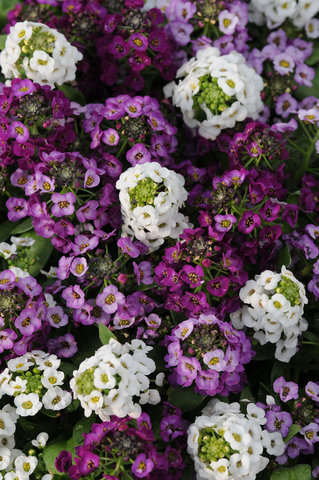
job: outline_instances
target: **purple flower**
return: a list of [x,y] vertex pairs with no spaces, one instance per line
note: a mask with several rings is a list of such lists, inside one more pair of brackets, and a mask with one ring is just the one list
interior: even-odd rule
[[85,475],[85,476],[89,475],[97,469],[99,465],[99,456],[95,454],[90,451],[86,451],[81,459],[81,460],[77,465],[79,471],[81,475]]
[[139,52],[142,52],[147,50],[148,45],[148,41],[146,37],[140,33],[135,33],[131,35],[128,42],[130,46],[130,47]]
[[77,277],[81,277],[85,274],[88,269],[88,267],[86,259],[83,257],[77,257],[77,258],[73,260],[70,270],[71,273]]
[[24,278],[19,278],[18,282],[18,286],[30,297],[34,297],[42,293],[42,288],[33,277],[29,276]]
[[108,45],[108,49],[111,54],[116,58],[121,58],[125,56],[130,51],[130,47],[128,43],[125,42],[123,38],[119,35],[116,35]]
[[146,456],[143,452],[136,457],[136,458],[131,468],[131,470],[134,475],[139,478],[143,478],[149,475],[149,473],[153,470],[154,466],[154,464],[152,460],[146,458]]
[[298,212],[301,208],[297,205],[293,204],[288,204],[284,205],[284,211],[282,215],[282,220],[287,222],[292,228],[295,228],[297,222],[298,216]]
[[95,249],[97,246],[99,242],[99,238],[96,236],[89,238],[87,236],[83,235],[78,235],[75,239],[75,240],[72,246],[74,254],[77,255],[84,254],[86,251]]
[[309,382],[308,382],[305,388],[305,391],[308,396],[314,401],[317,403],[319,403],[319,384],[311,381]]
[[58,456],[55,460],[55,466],[58,471],[62,473],[67,473],[69,468],[72,464],[72,456],[71,452],[64,450],[60,452]]
[[76,286],[71,286],[66,288],[62,293],[62,296],[66,302],[67,307],[72,308],[81,308],[84,303],[84,299],[85,295],[84,293],[78,285],[74,285]]
[[237,220],[235,216],[233,215],[228,214],[226,215],[215,215],[214,219],[216,223],[213,227],[219,232],[226,232],[230,230],[232,228],[233,224],[236,224]]
[[32,92],[36,90],[36,89],[32,81],[28,79],[26,79],[19,82],[14,83],[11,88],[13,93],[15,97],[22,97],[22,96],[31,94]]
[[280,210],[281,207],[279,203],[275,203],[270,200],[269,198],[262,208],[260,208],[259,213],[261,218],[267,222],[271,222],[275,221],[279,214]]
[[25,199],[12,197],[7,200],[6,205],[9,211],[8,214],[8,219],[13,222],[17,221],[23,218],[27,215],[28,215],[28,203]]
[[181,279],[185,282],[191,286],[191,288],[195,288],[201,285],[204,281],[204,273],[202,267],[198,265],[197,264],[195,268],[189,265],[187,265],[183,267],[181,275]]
[[0,291],[2,290],[6,290],[13,285],[15,285],[16,276],[15,275],[11,270],[5,270],[0,273]]
[[274,66],[274,69],[281,75],[285,75],[288,73],[292,73],[294,69],[295,65],[295,63],[292,57],[286,53],[282,53],[275,55],[273,62]]
[[52,214],[57,217],[62,217],[65,215],[71,215],[74,211],[74,205],[72,205],[76,202],[76,198],[75,195],[71,192],[69,192],[65,194],[54,193],[51,198],[54,203],[52,207]]
[[115,129],[109,128],[108,130],[104,131],[102,137],[102,141],[106,144],[112,146],[114,145],[115,147],[118,143],[120,138],[119,135]]
[[100,181],[100,177],[97,175],[96,170],[95,168],[89,168],[86,173],[84,179],[84,187],[89,188],[93,188],[98,185],[99,185]]
[[315,443],[319,441],[319,438],[317,434],[319,430],[319,427],[317,423],[310,423],[310,424],[302,428],[300,431],[301,434],[304,435],[304,438],[307,443],[311,444]]
[[193,25],[178,21],[173,21],[175,22],[170,23],[170,26],[171,32],[175,40],[178,45],[184,46],[188,44],[190,40],[190,34],[192,33],[193,29]]
[[286,402],[293,398],[294,399],[298,399],[298,386],[296,383],[292,382],[286,382],[284,378],[285,377],[281,377],[276,380],[275,381],[273,385],[273,389],[277,394],[278,392],[282,401]]
[[209,369],[214,370],[219,372],[224,370],[226,363],[224,360],[224,356],[225,356],[224,352],[222,350],[216,349],[216,350],[206,353],[203,358],[203,362],[207,365]]
[[167,50],[168,45],[166,42],[166,35],[165,33],[158,30],[155,30],[150,33],[148,37],[148,41],[149,47],[153,50],[157,52],[165,52],[165,50]]
[[312,80],[314,79],[315,75],[315,70],[305,64],[301,64],[297,66],[295,74],[294,79],[299,85],[304,85],[308,87],[312,87]]
[[218,14],[219,26],[219,30],[225,34],[227,35],[231,35],[235,32],[236,26],[239,21],[239,18],[233,13],[231,13],[227,10],[223,10]]
[[134,272],[136,276],[137,284],[139,285],[142,283],[146,285],[149,285],[153,283],[153,279],[151,276],[152,268],[149,262],[145,261],[144,261],[137,265],[134,261],[133,264]]
[[55,328],[59,328],[65,326],[68,322],[68,318],[67,314],[64,314],[62,307],[58,306],[54,306],[56,307],[48,308],[47,311],[47,320],[50,324],[51,326]]
[[216,371],[212,370],[200,370],[195,380],[196,385],[198,388],[195,387],[195,392],[199,391],[203,395],[210,395],[214,396],[218,390],[219,380],[219,375]]
[[276,113],[284,118],[288,118],[289,114],[295,112],[298,108],[298,102],[288,93],[284,93],[278,97],[276,104]]
[[19,315],[15,321],[15,325],[23,335],[27,335],[28,336],[30,335],[41,327],[41,323],[40,319],[36,316],[35,317],[35,312],[33,308],[27,308]]
[[207,283],[207,288],[208,292],[212,294],[213,296],[220,297],[224,295],[228,290],[230,281],[228,277],[222,276],[220,276],[208,282]]
[[142,164],[147,163],[151,161],[151,155],[147,149],[143,144],[139,143],[135,144],[133,148],[127,151],[126,156],[127,160],[131,163],[133,167],[137,165],[138,164]]
[[64,358],[69,358],[73,356],[77,351],[77,344],[75,340],[73,335],[69,333],[65,335],[54,339],[50,339],[47,343],[47,344],[51,350],[52,349],[57,356]]
[[13,341],[17,339],[17,335],[13,330],[9,329],[5,329],[0,332],[0,353],[1,353],[6,349],[10,349],[13,347],[14,343]]
[[261,221],[259,215],[254,213],[253,211],[245,211],[238,225],[238,230],[246,234],[252,233],[251,232],[255,229],[253,228],[258,227],[261,225]]
[[134,242],[134,245],[130,237],[123,237],[118,240],[117,244],[120,249],[121,249],[123,253],[128,255],[132,258],[137,258],[141,253],[139,249],[136,244],[138,242]]
[[197,377],[199,369],[201,371],[201,366],[199,362],[196,358],[192,358],[180,356],[176,370],[178,377],[177,382],[181,385],[187,386],[191,385],[192,381]]
[[18,121],[14,121],[8,128],[8,133],[12,139],[14,137],[19,144],[24,143],[28,140],[30,134],[28,128]]
[[292,424],[292,419],[290,414],[286,412],[281,412],[269,411],[264,415],[267,419],[267,423],[264,428],[270,432],[279,432],[284,437],[288,436],[289,429]]
[[104,288],[103,292],[97,296],[96,303],[99,306],[101,306],[105,313],[110,314],[114,313],[118,309],[119,305],[124,304],[125,300],[125,296],[118,291],[117,287],[111,285]]
[[138,72],[144,69],[146,65],[148,67],[151,63],[151,59],[144,53],[140,52],[138,53],[134,53],[130,56],[128,57],[127,62],[134,72]]

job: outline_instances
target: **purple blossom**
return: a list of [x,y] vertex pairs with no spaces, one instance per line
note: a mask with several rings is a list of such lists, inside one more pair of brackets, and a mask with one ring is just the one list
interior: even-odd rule
[[15,285],[16,276],[15,275],[11,270],[5,270],[1,272],[0,273],[0,291],[2,290],[6,290],[10,287],[14,285]]
[[264,428],[270,432],[279,432],[284,437],[288,436],[289,429],[292,424],[292,419],[290,414],[286,412],[281,412],[269,411],[264,415],[267,419],[267,423]]
[[92,250],[96,248],[99,242],[99,238],[96,236],[89,238],[87,236],[83,235],[78,235],[75,239],[75,240],[72,246],[74,254],[77,255],[83,254],[89,250]]
[[47,346],[52,350],[53,350],[56,355],[63,358],[69,358],[73,356],[77,351],[77,343],[74,338],[73,334],[68,333],[66,335],[52,339],[47,342]]
[[130,162],[133,167],[137,165],[138,164],[142,164],[147,163],[151,161],[151,155],[147,149],[143,144],[139,143],[135,144],[133,148],[127,151],[126,156],[127,160]]
[[110,146],[116,146],[119,142],[120,137],[117,131],[111,128],[107,129],[109,130],[104,131],[102,137],[102,141],[106,144]]
[[319,427],[317,423],[312,422],[306,426],[301,429],[300,432],[304,437],[305,441],[310,444],[311,444],[315,443],[319,441],[318,430],[319,432]]
[[137,51],[142,52],[147,50],[148,44],[148,40],[145,36],[140,33],[135,33],[131,35],[128,42],[131,48],[132,48]]
[[295,65],[295,63],[292,57],[285,52],[283,53],[276,54],[273,60],[274,68],[280,75],[285,75],[288,73],[292,73],[294,69]]
[[19,98],[23,96],[28,95],[35,91],[36,89],[34,84],[31,80],[27,79],[23,80],[19,81],[21,82],[15,82],[12,86],[12,92],[14,96]]
[[219,297],[223,296],[228,290],[230,281],[228,277],[223,276],[219,276],[214,279],[207,282],[207,289],[209,293],[214,296]]
[[71,452],[64,450],[60,452],[58,456],[55,460],[55,466],[58,471],[62,473],[67,473],[69,468],[72,464],[72,456]]
[[152,268],[150,263],[146,261],[142,261],[138,266],[134,261],[133,264],[134,272],[136,276],[137,284],[139,285],[142,283],[146,285],[149,285],[153,283],[153,279],[151,276]]
[[15,138],[18,143],[20,144],[25,143],[28,139],[30,134],[28,128],[18,121],[14,121],[8,128],[8,133],[10,137]]
[[284,118],[287,118],[290,114],[291,113],[295,113],[298,108],[298,102],[288,93],[284,93],[278,97],[276,104],[276,113]]
[[14,342],[14,340],[16,340],[18,336],[17,335],[13,330],[9,329],[5,329],[1,331],[0,336],[0,353],[1,353],[6,349],[10,350],[9,349],[13,348]]
[[118,309],[119,305],[124,304],[125,300],[125,296],[118,291],[117,287],[111,285],[104,288],[103,292],[97,296],[96,303],[99,306],[103,309],[105,313],[110,314],[114,313]]
[[90,451],[86,451],[80,461],[77,465],[79,471],[81,475],[89,475],[95,470],[98,468],[100,461],[99,455],[97,455]]
[[67,314],[64,314],[62,307],[58,306],[54,306],[56,307],[48,308],[47,311],[47,320],[50,324],[51,326],[55,328],[59,328],[65,326],[68,322],[68,318]]
[[312,80],[314,79],[315,75],[315,70],[305,64],[299,64],[296,69],[294,79],[299,85],[304,85],[308,87],[312,87]]
[[219,232],[226,232],[230,230],[235,223],[236,225],[237,220],[235,216],[233,215],[228,214],[226,215],[215,215],[214,219],[216,223],[213,227]]
[[278,392],[282,401],[286,402],[292,399],[298,399],[298,384],[297,384],[293,382],[286,382],[284,378],[285,377],[280,377],[274,382],[273,387],[273,389],[277,394]]
[[201,285],[204,281],[204,273],[202,268],[200,265],[196,265],[196,267],[192,267],[191,265],[185,265],[182,270],[181,275],[181,279],[185,282],[190,285],[191,288],[195,288]]
[[238,225],[238,230],[246,234],[247,234],[251,233],[254,229],[255,228],[260,226],[261,225],[261,221],[259,215],[250,210],[245,212],[244,213]]
[[83,257],[78,257],[73,260],[70,270],[71,273],[77,277],[81,277],[85,274],[88,269],[88,267],[86,259]]
[[76,202],[76,198],[75,195],[71,192],[69,192],[65,194],[54,193],[51,198],[54,203],[52,207],[52,214],[57,217],[62,217],[66,215],[71,215],[74,211],[74,205],[72,205]]
[[144,453],[140,453],[136,458],[132,466],[131,467],[132,472],[136,477],[141,478],[147,477],[154,467],[154,464],[152,460],[148,459]]
[[25,199],[12,197],[7,200],[6,205],[7,209],[9,210],[8,215],[8,219],[13,222],[20,220],[20,219],[25,217],[28,213],[28,203]]
[[29,336],[30,335],[34,332],[41,328],[41,322],[38,317],[33,314],[35,313],[33,308],[27,308],[19,315],[15,321],[15,325],[23,335]]
[[67,307],[72,308],[81,308],[84,303],[84,299],[85,295],[84,293],[78,285],[74,285],[76,286],[71,286],[66,288],[62,293],[62,296],[66,302]]

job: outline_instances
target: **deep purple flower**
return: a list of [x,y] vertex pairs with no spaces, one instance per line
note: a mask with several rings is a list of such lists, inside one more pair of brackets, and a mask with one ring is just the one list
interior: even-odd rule
[[111,54],[116,58],[121,58],[125,56],[130,50],[130,46],[129,45],[120,35],[116,35],[108,45],[108,49]]
[[86,451],[81,459],[81,460],[77,465],[78,469],[81,474],[86,476],[89,475],[97,469],[99,465],[99,456],[90,451]]
[[288,204],[284,205],[284,211],[282,215],[282,220],[287,222],[292,228],[295,228],[297,222],[298,216],[298,212],[301,208],[297,205],[293,204]]
[[228,214],[226,215],[215,215],[214,219],[216,223],[213,227],[219,232],[226,232],[230,230],[232,228],[233,224],[236,224],[237,220],[235,216],[233,215]]
[[285,377],[278,377],[280,378],[276,379],[273,385],[273,389],[277,394],[278,392],[282,401],[286,402],[293,398],[294,399],[298,399],[298,384],[297,384],[293,382],[286,382],[284,378]]
[[12,139],[14,137],[19,144],[24,143],[28,140],[30,134],[28,128],[18,121],[14,121],[8,128],[8,133]]
[[75,195],[71,192],[69,192],[65,194],[54,193],[51,198],[54,203],[52,207],[52,214],[57,217],[62,217],[65,215],[71,215],[74,211],[74,205],[72,205],[76,202],[76,198]]
[[148,45],[148,41],[146,37],[140,33],[135,33],[131,35],[128,41],[128,43],[130,46],[130,47],[139,52],[142,52],[147,50]]
[[74,285],[76,286],[71,286],[66,288],[62,293],[62,296],[66,302],[67,307],[72,308],[81,308],[84,303],[84,299],[85,295],[84,293],[78,285]]
[[230,281],[227,277],[223,276],[219,276],[214,279],[207,282],[207,288],[208,292],[212,294],[213,296],[220,297],[224,295],[228,290]]
[[196,358],[192,358],[180,356],[176,370],[177,374],[177,382],[181,385],[187,386],[191,385],[192,381],[197,377],[198,373],[201,369],[201,366],[199,362]]
[[191,288],[195,288],[199,286],[203,283],[204,279],[204,273],[202,267],[198,265],[197,264],[195,268],[190,265],[187,265],[183,267],[181,275],[181,279],[185,282],[190,285]]
[[238,230],[246,234],[252,233],[251,232],[255,229],[253,228],[258,227],[261,225],[261,221],[259,215],[250,210],[245,212],[244,213],[238,225]]
[[275,203],[270,200],[269,198],[263,206],[259,211],[260,217],[264,220],[268,222],[272,222],[275,221],[279,214],[280,210],[281,207],[279,203]]
[[72,456],[71,452],[64,450],[60,452],[58,456],[55,460],[55,466],[58,471],[62,473],[67,473],[69,468],[72,464]]
[[144,69],[146,65],[147,66],[151,65],[151,60],[145,53],[139,52],[138,53],[134,53],[128,57],[127,62],[134,72],[138,72]]
[[96,303],[99,306],[101,306],[105,313],[110,314],[114,313],[118,309],[119,305],[124,304],[125,300],[125,296],[118,291],[117,287],[111,285],[104,288],[103,292],[97,296]]
[[11,88],[13,93],[15,97],[22,97],[22,96],[31,94],[32,92],[36,90],[34,83],[30,80],[26,79],[19,82],[14,83]]
[[126,156],[127,160],[131,163],[133,167],[137,165],[138,164],[143,164],[151,161],[151,155],[148,150],[143,144],[138,143],[133,146],[133,148],[127,151]]
[[157,52],[165,52],[165,50],[167,50],[168,45],[166,42],[166,35],[163,31],[157,30],[153,31],[149,34],[148,39],[148,41],[149,47],[153,50]]
[[153,470],[154,466],[154,464],[152,460],[146,458],[146,456],[143,452],[136,457],[136,458],[131,468],[132,472],[135,476],[139,478],[143,478],[149,475],[149,473]]
[[136,242],[133,243],[130,237],[123,237],[118,240],[117,244],[120,249],[121,249],[123,253],[128,255],[132,258],[137,258],[140,254],[141,253],[139,249],[136,245]]

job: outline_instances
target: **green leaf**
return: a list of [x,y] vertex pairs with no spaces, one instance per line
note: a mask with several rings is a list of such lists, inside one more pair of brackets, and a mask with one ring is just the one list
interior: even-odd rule
[[186,317],[184,313],[180,313],[173,311],[175,310],[170,310],[171,315],[174,323],[174,325],[178,325],[182,322],[186,320]]
[[318,336],[313,333],[309,331],[304,331],[302,334],[306,339],[314,343],[315,343],[319,344],[319,340]]
[[64,412],[69,413],[71,413],[78,409],[80,405],[80,401],[77,399],[73,401],[69,406],[65,408]]
[[284,367],[282,363],[283,362],[275,361],[271,373],[271,385],[273,385],[273,382],[278,378],[285,375]]
[[61,475],[55,467],[55,460],[58,456],[61,451],[66,450],[71,452],[73,457],[76,454],[74,449],[75,445],[73,438],[69,439],[71,440],[66,440],[56,439],[51,442],[44,447],[43,454],[43,459],[48,470],[50,474],[54,475],[56,474]]
[[66,362],[62,361],[59,367],[59,369],[63,371],[63,372],[71,377],[73,377],[73,373],[76,368],[73,364]]
[[195,472],[193,468],[186,468],[184,472],[182,478],[181,476],[181,480],[191,480],[193,479],[193,475]]
[[69,85],[65,84],[58,86],[59,90],[63,92],[70,101],[76,102],[83,106],[87,104],[85,97],[80,91],[75,89]]
[[29,268],[29,272],[31,276],[36,277],[47,262],[50,256],[53,249],[53,246],[50,238],[45,238],[41,236],[38,236],[34,230],[28,232],[27,237],[35,239],[35,243],[30,247],[26,248],[26,253],[25,255],[27,259],[35,258],[35,263]]
[[200,405],[203,401],[205,397],[200,394],[194,392],[194,386],[185,387],[179,386],[173,390],[169,396],[168,401],[172,404],[179,408],[183,414],[184,413],[192,410]]
[[293,467],[289,468],[275,470],[272,474],[270,478],[270,480],[311,480],[311,469],[310,465],[298,465]]
[[254,398],[252,394],[248,385],[246,385],[241,392],[240,396],[240,400],[247,399],[253,401],[251,402],[255,402]]
[[290,265],[291,261],[291,257],[288,246],[287,244],[279,253],[278,257],[277,258],[277,271],[281,271],[282,266],[286,266],[287,267]]
[[292,424],[289,429],[288,435],[284,438],[284,442],[285,444],[294,436],[300,431],[301,427],[301,426],[296,424]]
[[167,363],[165,362],[164,357],[167,353],[167,351],[166,347],[155,345],[152,350],[147,353],[147,356],[154,360],[157,370],[161,371],[165,371]]
[[306,59],[305,63],[310,66],[314,65],[315,63],[319,62],[319,43],[318,41],[314,41],[313,44],[314,44],[312,52],[310,56]]
[[6,241],[11,234],[13,230],[14,229],[18,226],[18,222],[13,222],[9,220],[7,220],[2,223],[1,222],[0,237],[0,242],[2,242]]
[[96,419],[96,415],[97,414],[93,413],[88,418],[84,417],[79,421],[78,421],[74,427],[73,432],[73,440],[75,444],[75,445],[79,445],[84,441],[83,434],[84,433],[89,433],[91,430],[92,423],[94,423]]
[[7,40],[7,35],[5,34],[1,35],[0,36],[0,50],[4,50],[5,46],[6,38]]
[[12,231],[12,235],[20,234],[28,231],[32,229],[33,228],[32,221],[34,221],[30,217],[15,227]]
[[117,340],[116,336],[104,325],[102,324],[103,323],[99,324],[99,337],[103,345],[107,345],[109,342],[111,338]]

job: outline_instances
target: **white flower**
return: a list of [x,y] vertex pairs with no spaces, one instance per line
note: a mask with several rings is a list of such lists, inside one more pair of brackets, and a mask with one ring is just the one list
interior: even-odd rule
[[264,270],[261,274],[257,276],[257,284],[262,286],[267,290],[273,290],[277,287],[278,283],[281,279],[281,275],[276,273],[269,270]]
[[229,460],[225,459],[221,459],[216,462],[211,462],[210,466],[213,470],[216,478],[216,480],[226,480],[230,477],[229,476],[228,468],[230,464]]
[[158,391],[154,389],[149,389],[149,390],[145,392],[140,395],[140,399],[139,403],[142,405],[148,403],[152,405],[155,405],[161,402],[161,398]]
[[[23,380],[20,376],[17,376],[15,380],[15,381],[8,382],[10,383],[6,386],[6,390],[5,388],[7,394],[12,395],[17,392],[23,393],[26,390],[27,386],[27,380]],[[9,392],[10,390],[10,394]]]
[[115,387],[116,381],[115,377],[113,377],[111,368],[108,366],[101,363],[100,363],[98,368],[94,371],[94,384],[97,388],[102,389],[111,389]]
[[273,432],[268,434],[268,441],[269,443],[267,447],[267,453],[271,455],[278,456],[282,455],[285,449],[285,445],[282,436],[279,432]]
[[24,478],[28,478],[32,473],[35,469],[38,463],[38,459],[34,456],[30,456],[20,455],[22,456],[18,456],[15,460],[15,466],[16,472],[21,474]]
[[26,356],[22,356],[14,359],[10,359],[7,364],[11,372],[23,371],[27,371],[29,368],[29,367],[33,365],[32,362],[28,361],[28,359]]
[[234,424],[230,428],[230,430],[227,430],[224,434],[224,438],[230,445],[232,449],[236,450],[240,450],[245,446],[249,444],[251,439],[249,433],[245,433],[247,432],[243,426]]
[[9,436],[13,435],[16,429],[15,423],[11,417],[10,413],[6,412],[2,410],[1,412],[0,410],[0,434]]
[[247,418],[252,419],[260,425],[264,425],[267,421],[265,418],[265,411],[261,408],[257,407],[254,403],[249,403],[247,406]]
[[284,313],[289,311],[289,309],[290,305],[288,300],[281,294],[274,294],[269,300],[267,304],[267,308],[268,312],[273,314],[276,317],[278,317]]
[[17,407],[17,414],[24,417],[27,416],[33,416],[42,408],[42,404],[39,399],[39,395],[34,393],[29,393],[31,394],[21,394],[14,398],[14,402],[16,407]]
[[90,394],[84,397],[84,400],[93,411],[95,411],[99,409],[103,406],[103,396],[101,392],[97,390],[93,390]]
[[49,435],[45,432],[41,432],[36,438],[36,439],[31,441],[32,445],[33,445],[36,447],[38,447],[43,448],[46,444],[49,438]]
[[3,448],[0,448],[0,470],[3,470],[7,468],[10,463],[10,458],[11,456],[10,449],[5,447],[1,447]]
[[[40,270],[40,272],[49,278],[57,278],[57,267],[54,267],[50,266],[50,268],[49,272],[43,271],[45,270]],[[50,294],[46,294],[46,295],[50,295],[53,298]]]
[[61,361],[57,356],[53,354],[54,355],[49,355],[42,358],[38,358],[37,361],[37,365],[40,370],[44,370],[47,368],[53,367],[56,369],[58,369],[60,365]]
[[15,444],[15,436],[13,435],[0,435],[0,447],[5,447],[11,450],[14,448]]
[[55,60],[48,55],[48,54],[43,51],[39,50],[35,50],[31,59],[30,60],[30,66],[32,70],[37,71],[42,75],[40,76],[46,76],[52,73],[55,67]]
[[30,276],[29,272],[25,271],[18,267],[9,267],[10,270],[15,274],[17,278],[25,278],[29,276]]
[[13,244],[14,245],[9,245],[9,244],[5,242],[1,242],[0,245],[0,254],[2,254],[3,255],[5,259],[9,259],[12,255],[14,255],[17,249],[17,246]]
[[50,389],[56,386],[62,385],[63,383],[64,377],[64,373],[55,369],[54,367],[50,367],[45,369],[43,373],[43,377],[41,379],[41,383],[48,389]]
[[14,26],[10,27],[10,36],[13,42],[19,43],[23,40],[27,40],[31,37],[32,33],[32,27],[28,25],[28,21],[23,21],[25,22],[19,22],[14,25]]
[[17,237],[11,236],[10,240],[14,245],[19,246],[28,247],[32,246],[35,242],[35,239],[34,239],[27,237]]
[[162,372],[161,372],[156,376],[155,383],[156,385],[161,387],[162,386],[163,386],[165,378],[165,374]]
[[238,454],[233,454],[230,458],[229,472],[233,475],[235,476],[235,475],[239,477],[249,474],[250,463],[249,456],[246,454],[236,453]]
[[70,392],[63,391],[60,387],[54,387],[49,389],[43,397],[42,400],[44,407],[47,409],[56,411],[57,410],[61,410],[65,408],[71,404],[72,400],[72,396]]

